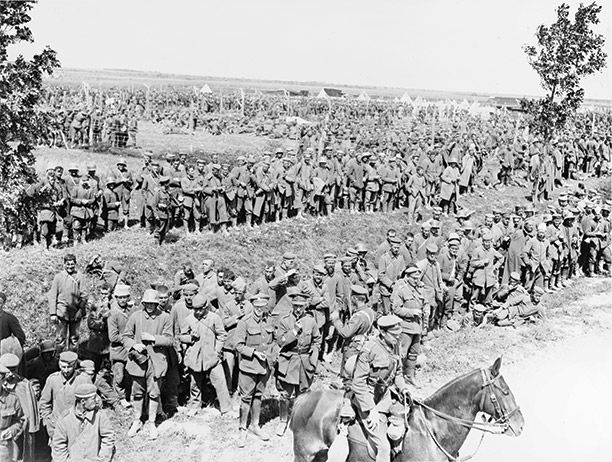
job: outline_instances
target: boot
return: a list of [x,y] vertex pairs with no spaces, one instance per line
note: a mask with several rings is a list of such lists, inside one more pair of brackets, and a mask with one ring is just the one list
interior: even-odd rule
[[263,441],[268,441],[269,437],[263,433],[259,424],[261,411],[261,399],[254,399],[251,406],[251,424],[249,430],[256,436]]
[[407,384],[414,386],[416,386],[415,381],[415,372],[416,368],[417,356],[410,353],[406,359],[404,366],[404,377]]
[[288,400],[281,398],[279,401],[279,416],[280,420],[277,426],[276,431],[277,436],[281,437],[285,434],[288,422]]
[[141,419],[142,415],[142,399],[133,399],[133,416],[134,420],[127,434],[128,438],[134,437],[143,426]]
[[239,433],[237,446],[240,448],[244,448],[246,446],[247,434],[246,428],[239,428]]
[[155,421],[157,416],[159,404],[157,400],[151,399],[149,401],[149,412],[148,421],[145,427],[147,431],[149,440],[153,440],[157,439],[158,435],[158,431],[155,425]]

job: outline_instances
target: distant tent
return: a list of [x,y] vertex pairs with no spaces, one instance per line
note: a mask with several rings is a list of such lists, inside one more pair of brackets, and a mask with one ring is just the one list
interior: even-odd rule
[[211,94],[213,93],[211,89],[208,84],[206,84],[200,88],[200,93],[205,94]]
[[408,104],[412,104],[413,102],[410,96],[406,93],[404,93],[400,100],[403,103]]
[[362,91],[357,98],[357,100],[362,101],[370,101],[371,98],[370,97],[367,93],[368,92]]
[[322,88],[317,97],[320,98],[324,99],[331,98],[339,98],[344,96],[342,91],[337,89],[327,88]]
[[394,103],[399,103],[402,101],[397,97],[396,97],[393,99]]

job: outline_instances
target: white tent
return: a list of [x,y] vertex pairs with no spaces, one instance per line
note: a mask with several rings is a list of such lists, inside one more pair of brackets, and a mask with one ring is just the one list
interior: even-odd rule
[[208,84],[206,84],[200,88],[200,93],[205,94],[211,94],[213,93],[211,89]]
[[317,98],[324,99],[329,99],[329,97],[325,91],[326,90],[322,89],[321,90],[317,96]]
[[410,104],[414,103],[413,102],[411,98],[407,93],[404,93],[400,100],[403,103]]
[[370,97],[367,93],[368,92],[362,91],[357,98],[357,100],[362,101],[370,101],[371,98]]

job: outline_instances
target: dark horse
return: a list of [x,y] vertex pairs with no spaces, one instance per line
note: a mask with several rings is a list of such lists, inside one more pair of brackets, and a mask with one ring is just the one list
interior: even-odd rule
[[[475,370],[451,381],[422,402],[416,401],[408,418],[409,430],[404,437],[402,451],[394,458],[394,462],[423,461],[453,461],[457,459],[459,450],[465,441],[471,429],[519,437],[523,429],[524,419],[511,391],[500,373],[501,357],[489,368]],[[295,462],[326,461],[329,448],[337,435],[337,427],[343,392],[330,390],[316,390],[301,396],[296,402],[292,413],[291,428],[293,432]],[[374,460],[359,423],[353,423],[348,430],[349,453],[346,462],[357,462]],[[489,422],[474,422],[479,411],[489,416]]]

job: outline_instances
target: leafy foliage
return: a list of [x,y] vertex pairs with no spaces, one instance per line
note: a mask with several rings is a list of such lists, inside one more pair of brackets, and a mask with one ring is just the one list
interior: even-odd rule
[[0,189],[0,204],[5,213],[10,214],[22,224],[28,220],[34,213],[32,201],[25,198],[25,187],[36,180],[36,173],[33,167],[34,163],[33,148],[45,121],[37,107],[42,90],[42,78],[45,73],[50,74],[59,64],[55,52],[48,47],[28,60],[21,55],[11,61],[8,56],[10,46],[23,42],[33,42],[32,32],[27,25],[30,20],[29,12],[37,1],[13,1],[0,3]]
[[526,45],[524,49],[530,64],[540,77],[542,86],[548,94],[543,98],[536,100],[521,100],[522,108],[531,116],[530,129],[545,140],[551,139],[555,133],[564,128],[568,119],[578,109],[584,98],[584,91],[580,86],[580,78],[601,71],[606,65],[606,53],[602,50],[605,40],[603,36],[594,32],[593,27],[599,23],[599,14],[602,8],[594,2],[588,5],[580,4],[572,22],[569,6],[563,2],[557,9],[557,21],[550,26],[540,25],[536,33],[537,45]]

